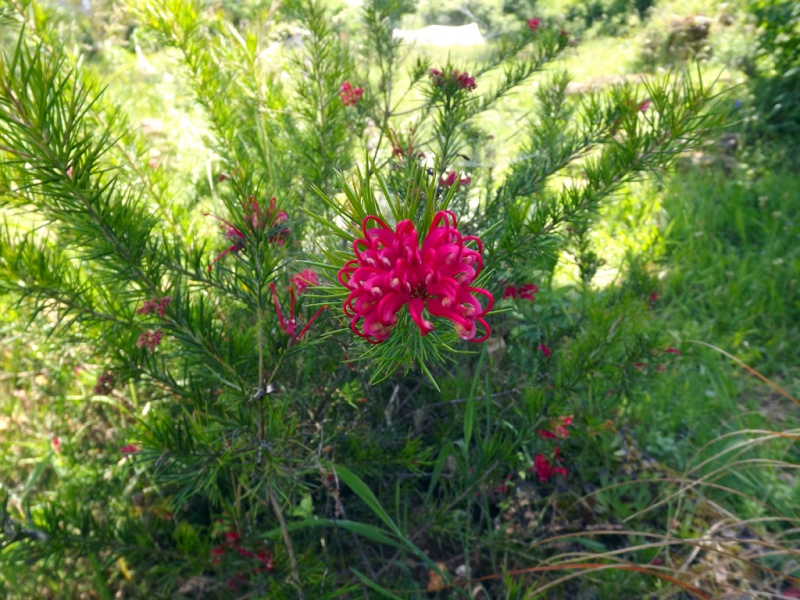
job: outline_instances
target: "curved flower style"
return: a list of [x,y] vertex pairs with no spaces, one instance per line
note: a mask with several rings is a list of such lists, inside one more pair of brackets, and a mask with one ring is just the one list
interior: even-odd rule
[[[428,234],[420,247],[417,230],[410,220],[400,221],[394,231],[378,217],[370,215],[362,223],[363,239],[356,239],[353,245],[356,258],[347,262],[338,274],[339,281],[351,291],[344,304],[344,311],[351,319],[351,330],[371,343],[378,343],[388,338],[392,326],[398,322],[397,314],[406,303],[411,316],[424,337],[434,329],[433,324],[423,316],[423,308],[431,315],[448,319],[454,323],[456,331],[462,339],[478,342],[486,340],[491,332],[484,318],[493,305],[493,296],[487,290],[471,286],[478,276],[482,267],[482,243],[476,236],[463,237],[458,230],[455,214],[450,211],[440,211],[435,216]],[[478,322],[485,329],[484,335],[476,339]],[[465,246],[469,241],[476,242],[477,250]],[[481,305],[478,296],[485,296],[486,306]]]
[[[287,212],[277,210],[275,197],[271,198],[268,205],[261,205],[250,195],[249,206],[243,202],[243,206],[245,213],[245,224],[254,231],[259,229],[276,230],[276,232],[268,238],[268,243],[275,243],[279,246],[283,246],[291,230],[285,224],[288,218]],[[218,261],[230,252],[237,253],[245,249],[246,243],[246,235],[232,224],[216,215],[209,215],[207,212],[206,216],[212,216],[223,223],[224,236],[233,243],[213,260],[208,268],[209,272]]]

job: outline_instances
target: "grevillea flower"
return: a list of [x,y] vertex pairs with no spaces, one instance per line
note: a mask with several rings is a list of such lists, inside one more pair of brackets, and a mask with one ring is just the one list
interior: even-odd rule
[[679,350],[673,347],[669,347],[664,350],[665,353],[669,353],[677,355],[680,355],[681,353]]
[[121,454],[126,455],[135,454],[139,452],[139,447],[134,444],[130,444],[122,447],[119,450]]
[[312,324],[321,313],[329,307],[323,306],[313,315],[299,332],[297,331],[299,324],[295,315],[296,299],[294,286],[289,285],[290,301],[290,312],[288,317],[284,317],[276,291],[274,282],[270,284],[274,304],[279,321],[279,325],[282,331],[291,338],[290,345],[300,340],[308,330]]
[[439,87],[443,86],[445,81],[445,76],[443,72],[437,69],[429,69],[429,75],[431,78],[433,85]]
[[440,187],[451,187],[457,183],[460,185],[469,185],[471,182],[471,178],[467,176],[460,177],[458,172],[454,171],[450,171],[444,176],[440,178],[439,183]]
[[[248,204],[243,204],[245,215],[245,221],[247,228],[254,232],[260,229],[265,229],[272,234],[268,239],[268,243],[276,243],[279,247],[283,245],[291,230],[284,225],[288,218],[286,211],[277,211],[275,197],[271,198],[268,205],[262,207],[251,195]],[[209,265],[208,270],[212,270],[213,265],[230,252],[236,253],[245,249],[247,236],[239,229],[227,221],[215,215],[206,215],[212,216],[223,223],[224,236],[234,243],[217,256]]]
[[526,21],[528,26],[531,31],[537,31],[539,28],[541,24],[542,20],[539,18],[530,18]]
[[[476,236],[462,236],[458,230],[455,214],[450,211],[440,211],[435,215],[429,232],[420,247],[418,233],[410,220],[401,221],[394,230],[376,216],[367,216],[362,223],[363,238],[355,240],[353,245],[356,258],[347,262],[338,275],[339,281],[351,291],[344,305],[344,311],[351,319],[351,330],[371,343],[378,343],[388,338],[392,327],[398,322],[398,313],[405,304],[424,337],[435,327],[423,314],[425,308],[430,315],[448,319],[454,323],[457,334],[463,339],[478,342],[486,340],[491,333],[484,317],[494,304],[493,296],[485,289],[472,287],[482,268],[482,243]],[[477,324],[481,324],[486,332],[476,340]],[[475,242],[477,249],[468,248],[467,242]],[[478,296],[485,297],[486,307],[481,305]]]
[[649,99],[644,101],[639,104],[639,110],[642,112],[646,112],[649,108],[651,104],[651,99],[650,101]]
[[503,299],[516,298],[525,299],[531,301],[535,301],[535,295],[538,291],[538,287],[534,284],[526,284],[519,286],[506,285],[504,286]]
[[60,441],[58,437],[54,436],[51,441],[52,445],[53,448],[55,452],[60,454],[61,452],[61,445]]
[[569,437],[569,434],[566,428],[573,425],[573,417],[571,416],[563,416],[559,417],[555,420],[551,421],[551,430],[538,429],[537,431],[538,435],[544,439],[557,439],[561,438],[563,439]]
[[162,317],[164,317],[166,308],[172,301],[171,297],[164,297],[159,300],[155,297],[150,300],[143,303],[142,307],[136,310],[136,314],[146,315],[152,312],[157,312]]
[[538,349],[542,352],[545,357],[545,358],[549,358],[552,352],[546,344],[543,343],[538,345]]
[[150,352],[154,352],[156,347],[161,343],[162,337],[162,332],[159,330],[155,331],[147,331],[142,333],[137,340],[136,343],[137,348],[142,348],[147,346]]
[[474,77],[472,77],[466,72],[461,73],[457,70],[453,70],[451,76],[445,75],[441,70],[435,69],[430,69],[429,72],[433,85],[437,87],[443,87],[452,81],[458,88],[470,91],[474,90],[477,86]]
[[470,91],[474,90],[477,86],[474,77],[469,76],[468,72],[460,73],[456,70],[452,71],[456,81],[460,88]]
[[[567,469],[564,467],[554,467],[550,460],[546,458],[543,454],[537,454],[534,459],[534,463],[530,470],[533,470],[536,474],[540,482],[545,482],[555,475],[567,476]],[[558,449],[556,449],[555,459],[560,460]]]
[[345,106],[354,106],[360,99],[365,88],[354,88],[349,81],[346,81],[341,84],[339,94],[341,101]]
[[290,280],[292,284],[295,288],[298,294],[302,294],[310,286],[315,286],[319,284],[319,278],[316,272],[311,269],[306,269],[291,277]]

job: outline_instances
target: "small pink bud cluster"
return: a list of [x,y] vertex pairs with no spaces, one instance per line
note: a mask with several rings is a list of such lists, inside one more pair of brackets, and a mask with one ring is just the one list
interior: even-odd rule
[[429,75],[434,86],[439,87],[443,87],[453,81],[455,87],[469,91],[475,90],[477,87],[474,77],[472,77],[466,72],[461,73],[457,70],[453,70],[450,76],[445,75],[441,70],[435,69],[429,69]]
[[[246,225],[254,232],[260,229],[267,229],[271,232],[276,230],[268,239],[268,243],[274,243],[279,246],[283,246],[287,237],[292,231],[284,225],[288,218],[286,211],[277,211],[275,197],[271,198],[268,205],[263,206],[250,195],[249,204],[243,204]],[[246,243],[246,235],[235,226],[215,215],[210,215],[222,222],[225,237],[234,243],[217,256],[209,265],[208,270],[212,270],[213,265],[230,252],[236,253],[245,249]]]
[[121,454],[126,455],[135,454],[140,451],[137,445],[133,444],[122,446],[119,450]]
[[360,100],[365,88],[356,88],[351,85],[349,81],[345,81],[340,87],[339,96],[342,103],[346,106],[353,106]]
[[316,272],[311,269],[305,269],[290,278],[290,282],[295,288],[298,294],[304,293],[309,286],[315,286],[319,285],[319,278]]
[[538,293],[538,287],[534,284],[526,284],[519,286],[505,285],[502,299],[525,299],[531,301],[535,301],[535,294]]
[[[372,343],[379,343],[388,338],[392,327],[398,323],[398,313],[406,304],[411,317],[424,337],[434,329],[433,323],[422,314],[425,308],[430,315],[451,320],[460,338],[477,342],[486,340],[490,334],[490,329],[484,318],[493,305],[493,297],[486,289],[472,287],[482,268],[482,244],[476,236],[462,236],[458,230],[455,214],[450,211],[440,211],[435,215],[429,232],[420,247],[417,230],[410,220],[400,221],[394,230],[376,216],[367,216],[362,223],[363,238],[355,240],[353,246],[356,258],[347,262],[338,275],[339,281],[351,291],[344,304],[344,311],[351,319],[350,327],[354,333]],[[476,340],[477,324],[482,325],[486,333]],[[477,249],[468,248],[467,242],[475,242]],[[478,296],[485,297],[486,307],[481,305]]]
[[471,178],[467,176],[461,177],[459,173],[455,171],[450,171],[444,176],[440,179],[439,183],[440,187],[451,187],[457,183],[460,185],[469,185],[471,182]]
[[550,357],[552,352],[550,348],[545,344],[541,342],[538,346],[538,350],[541,351],[545,358],[549,358]]
[[150,352],[154,352],[156,347],[161,343],[163,333],[159,330],[154,331],[147,331],[142,333],[136,341],[136,347],[141,349],[146,346]]
[[540,18],[529,18],[527,21],[528,28],[532,31],[536,31],[540,28],[542,21]]
[[148,301],[145,301],[141,307],[136,310],[136,314],[146,315],[150,313],[157,313],[162,317],[164,317],[166,308],[172,301],[171,297],[164,297],[159,300],[155,297]]

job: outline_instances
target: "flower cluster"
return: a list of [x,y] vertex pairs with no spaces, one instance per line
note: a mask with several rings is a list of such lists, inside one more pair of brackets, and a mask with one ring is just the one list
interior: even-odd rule
[[[555,466],[563,460],[560,453],[560,448],[555,446],[552,459],[548,459],[543,453],[537,454],[534,458],[533,464],[527,471],[536,473],[539,482],[545,482],[557,474],[566,478],[568,471],[564,466]],[[573,426],[573,416],[559,416],[558,418],[550,422],[550,429],[538,429],[537,432],[540,437],[546,440],[554,440],[565,439],[570,436],[567,427]]]
[[534,284],[525,284],[521,286],[505,285],[502,298],[505,299],[516,299],[516,298],[529,300],[530,301],[535,301],[535,295],[538,291],[538,287]]
[[[268,239],[268,243],[276,243],[279,247],[283,245],[291,230],[285,226],[288,216],[286,212],[277,210],[275,197],[271,198],[268,205],[263,206],[250,195],[249,204],[244,204],[245,222],[248,228],[255,232],[261,229],[266,229],[271,234]],[[215,215],[207,215],[213,216],[223,223],[224,236],[234,243],[217,256],[209,265],[208,270],[212,270],[213,265],[230,252],[236,253],[246,248],[246,235],[239,229],[227,221]]]
[[136,342],[136,347],[140,349],[147,346],[150,352],[154,352],[156,347],[161,343],[162,337],[162,332],[158,330],[156,331],[145,331],[139,336]]
[[[376,216],[367,216],[362,223],[363,238],[355,240],[353,245],[356,258],[347,262],[338,274],[339,280],[350,292],[344,304],[344,311],[351,319],[351,331],[371,343],[378,343],[388,338],[392,327],[398,322],[398,312],[407,304],[412,319],[425,337],[435,326],[422,314],[425,309],[433,316],[446,318],[454,323],[457,334],[463,339],[477,342],[486,340],[490,334],[490,329],[484,318],[494,303],[492,295],[485,289],[472,287],[482,268],[482,245],[478,237],[461,235],[457,228],[456,216],[450,211],[440,211],[435,215],[429,232],[420,247],[417,231],[410,220],[401,221],[394,230]],[[486,332],[476,340],[477,324],[481,324]],[[485,296],[486,308],[481,305],[478,296]],[[477,250],[467,247],[467,242],[475,242]]]
[[140,451],[137,445],[133,444],[122,446],[119,450],[121,454],[126,455],[136,454]]
[[460,177],[458,172],[454,171],[450,171],[444,176],[440,178],[439,183],[440,187],[451,187],[457,183],[460,185],[469,185],[471,182],[471,178],[467,176]]
[[342,103],[346,106],[354,106],[360,99],[365,88],[354,88],[349,81],[345,81],[340,87],[339,96]]
[[560,451],[557,447],[554,453],[554,457],[552,461],[548,459],[541,453],[536,455],[534,459],[534,464],[527,470],[535,472],[539,481],[543,483],[547,481],[555,475],[566,477],[569,471],[564,467],[552,465],[564,459],[560,456]]
[[166,308],[172,301],[171,297],[164,297],[159,300],[155,297],[148,301],[145,301],[141,307],[136,310],[136,314],[146,315],[152,313],[158,313],[163,318],[165,315]]
[[537,31],[540,27],[543,21],[539,18],[529,18],[527,21],[528,28],[532,31]]
[[314,286],[319,285],[319,278],[316,272],[311,269],[306,269],[289,278],[291,282],[298,294],[302,294],[310,286]]
[[[290,312],[288,317],[285,317],[281,309],[274,282],[270,284],[274,304],[279,322],[279,326],[282,332],[290,337],[290,345],[300,340],[320,314],[329,307],[325,306],[321,307],[308,321],[302,329],[298,332],[299,323],[295,316],[296,300],[295,289],[293,285],[289,285],[290,303]],[[316,279],[316,274],[311,271]]]
[[561,416],[557,420],[551,421],[551,430],[538,429],[537,431],[538,435],[544,439],[563,439],[568,438],[569,434],[566,428],[573,425],[573,416]]
[[540,343],[537,348],[540,352],[541,351],[545,358],[549,358],[552,352],[550,348],[545,344],[544,343]]
[[435,69],[429,69],[429,75],[434,86],[439,87],[444,87],[449,83],[453,82],[457,88],[464,89],[470,91],[476,89],[477,85],[474,78],[466,72],[461,73],[457,70],[453,70],[451,76],[445,75],[441,70]]
[[[254,560],[256,564],[252,569],[254,573],[274,571],[274,559],[272,553],[267,547],[259,542],[259,546],[248,549],[242,545],[241,536],[233,529],[226,526],[219,518],[216,522],[224,527],[220,532],[223,537],[223,541],[211,549],[211,563],[219,565],[229,551],[235,552],[241,557]],[[232,590],[239,589],[249,578],[249,574],[241,570],[228,580],[227,585]]]

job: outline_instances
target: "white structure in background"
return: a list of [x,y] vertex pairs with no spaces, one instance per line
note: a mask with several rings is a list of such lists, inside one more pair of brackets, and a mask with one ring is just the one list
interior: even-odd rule
[[393,37],[412,43],[423,45],[446,47],[444,46],[471,46],[484,44],[485,40],[476,23],[460,26],[447,26],[433,25],[417,30],[408,30],[394,29]]

